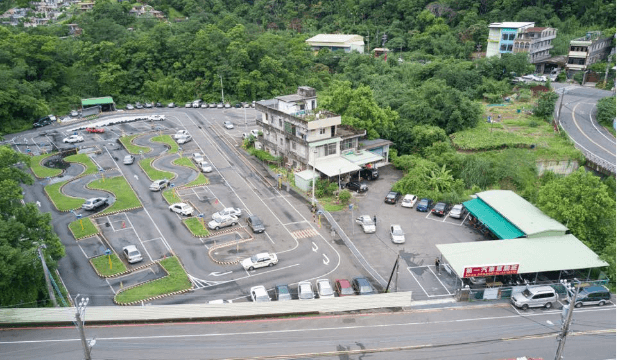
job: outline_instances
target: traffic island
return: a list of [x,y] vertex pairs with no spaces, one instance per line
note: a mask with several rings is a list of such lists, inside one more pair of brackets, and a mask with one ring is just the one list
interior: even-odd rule
[[45,160],[50,157],[59,153],[55,152],[54,153],[44,154],[31,157],[30,168],[33,173],[37,178],[42,179],[49,177],[54,177],[59,175],[63,173],[63,169],[54,168],[50,168],[42,165]]
[[84,153],[80,153],[82,154],[77,154],[65,157],[64,160],[70,163],[77,163],[84,166],[84,171],[79,175],[82,176],[98,173],[98,166],[96,166],[90,157]]
[[162,143],[168,146],[169,148],[168,153],[173,154],[177,153],[179,148],[177,144],[170,135],[166,134],[161,134],[163,135],[156,136],[151,138],[150,141],[155,142]]
[[68,225],[69,229],[77,241],[78,240],[83,239],[94,235],[99,234],[99,230],[89,217],[84,217],[86,218],[79,219],[72,222]]
[[182,220],[183,225],[184,224],[194,237],[201,237],[201,238],[210,236],[210,232],[207,228],[204,223],[206,220],[202,218],[194,217],[190,217],[192,218],[187,218]]
[[214,262],[220,265],[233,265],[239,263],[240,260],[260,252],[264,252],[263,243],[257,242],[253,242],[254,238],[250,233],[243,228],[240,228],[235,231],[224,234],[217,234],[216,238],[210,237],[205,243],[209,248],[208,255]]
[[140,154],[140,152],[144,154],[150,152],[152,149],[148,147],[141,146],[133,144],[133,140],[139,136],[144,135],[142,134],[138,134],[134,135],[128,136],[123,136],[118,139],[121,143],[130,154],[136,155]]
[[116,276],[123,273],[127,273],[127,269],[125,265],[115,253],[112,253],[108,255],[103,255],[90,259],[90,262],[99,276],[102,277],[107,277]]
[[59,182],[51,184],[45,186],[44,190],[50,200],[54,205],[58,211],[66,212],[80,208],[84,203],[86,199],[72,197],[67,195],[62,192],[62,187],[66,185],[70,180]]
[[86,185],[87,188],[92,189],[105,191],[110,193],[115,197],[116,201],[110,206],[103,211],[93,216],[96,217],[113,214],[142,207],[142,205],[139,199],[130,185],[122,175],[114,177],[99,179],[93,181]]
[[172,180],[178,176],[174,173],[157,169],[153,166],[153,162],[160,158],[145,158],[139,161],[139,165],[146,174],[151,181],[154,181],[160,179],[165,179]]

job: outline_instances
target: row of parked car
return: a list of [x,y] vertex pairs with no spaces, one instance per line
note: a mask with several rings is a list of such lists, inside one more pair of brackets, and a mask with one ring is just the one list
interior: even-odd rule
[[[184,107],[187,108],[233,108],[250,108],[255,106],[255,102],[250,103],[246,102],[238,102],[232,105],[232,104],[228,102],[224,103],[206,103],[199,100],[194,101],[185,103]],[[178,106],[175,102],[171,102],[166,105],[159,102],[146,102],[142,104],[141,102],[137,102],[134,104],[127,104],[125,108],[127,110],[131,110],[149,108],[160,108],[165,107],[170,108],[174,108]]]
[[[518,308],[525,310],[534,307],[543,307],[547,309],[552,308],[554,302],[558,301],[558,295],[554,288],[550,286],[535,286],[528,287],[520,293],[514,294],[511,298],[511,304]],[[602,306],[609,302],[611,298],[611,292],[604,286],[586,286],[580,288],[576,297],[574,288],[568,288],[568,297],[566,301],[570,302],[574,301],[574,305],[577,309],[585,305],[595,305]]]
[[[284,301],[291,300],[295,298],[299,300],[309,300],[319,298],[321,299],[347,296],[362,295],[371,295],[377,293],[366,277],[356,277],[351,282],[346,279],[336,279],[333,287],[329,279],[320,279],[315,281],[315,287],[310,281],[302,281],[298,283],[295,293],[292,293],[288,285],[276,285],[274,288],[274,299],[278,301]],[[255,286],[250,289],[250,297],[253,302],[268,302],[272,300],[266,288],[261,286]]]
[[[418,202],[417,196],[410,194],[406,194],[403,198],[401,202],[402,207],[412,208],[417,202],[416,211],[425,212],[431,211],[432,214],[439,216],[445,216],[447,213],[449,217],[460,219],[466,214],[466,210],[462,204],[459,204],[452,206],[444,202],[438,202],[433,207],[433,200],[427,198],[423,198]],[[384,202],[390,204],[396,204],[402,196],[401,192],[391,191],[386,195]]]

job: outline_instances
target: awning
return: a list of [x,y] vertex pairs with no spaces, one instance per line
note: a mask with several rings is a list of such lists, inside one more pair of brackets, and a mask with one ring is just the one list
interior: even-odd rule
[[532,273],[550,271],[571,270],[593,268],[608,266],[608,264],[572,234],[537,238],[525,238],[475,242],[444,244],[436,244],[438,249],[459,277],[463,276],[465,267],[497,266],[509,264],[518,264],[518,273]]
[[361,168],[353,163],[339,156],[329,158],[319,159],[316,161],[315,168],[329,177],[339,176],[337,175],[341,174],[346,174],[355,171],[359,171]]
[[476,198],[465,202],[463,204],[467,210],[489,229],[494,234],[501,239],[512,239],[524,236],[524,233],[515,226],[509,221],[480,199]]
[[82,106],[90,106],[97,105],[112,104],[114,103],[112,97],[101,97],[99,98],[95,98],[83,99],[81,100],[82,104]]
[[351,150],[351,151],[342,152],[342,156],[347,160],[357,165],[361,166],[370,163],[383,160],[383,157],[374,153],[370,151],[362,150],[355,151]]

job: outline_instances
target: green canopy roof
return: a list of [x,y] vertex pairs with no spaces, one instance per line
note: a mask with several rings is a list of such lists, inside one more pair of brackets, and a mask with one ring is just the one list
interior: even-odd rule
[[95,105],[112,104],[114,103],[112,97],[99,97],[101,98],[97,98],[83,99],[81,100],[82,104],[82,106],[91,106]]
[[501,239],[512,239],[524,236],[525,234],[514,225],[479,198],[476,198],[463,203],[463,204],[468,211],[477,218],[494,234]]

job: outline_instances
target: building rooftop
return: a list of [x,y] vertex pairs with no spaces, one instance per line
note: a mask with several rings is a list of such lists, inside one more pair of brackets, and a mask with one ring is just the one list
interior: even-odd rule
[[320,34],[306,40],[306,42],[317,43],[338,43],[355,42],[360,41],[364,44],[362,35],[348,34]]
[[540,32],[546,29],[549,29],[546,27],[532,27],[524,29],[526,30],[524,31],[528,32]]
[[297,102],[305,100],[307,98],[298,94],[292,94],[288,95],[285,95],[274,98],[285,102]]
[[532,27],[536,24],[533,22],[498,22],[494,23],[490,23],[489,28],[515,28],[528,27]]

